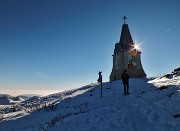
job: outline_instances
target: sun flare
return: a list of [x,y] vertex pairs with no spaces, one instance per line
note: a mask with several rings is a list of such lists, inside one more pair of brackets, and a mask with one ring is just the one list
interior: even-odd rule
[[141,46],[136,44],[134,46],[135,49],[139,50],[139,46]]
[[131,46],[133,46],[133,49],[135,49],[139,51],[142,49],[140,47],[141,43],[133,43],[135,44]]

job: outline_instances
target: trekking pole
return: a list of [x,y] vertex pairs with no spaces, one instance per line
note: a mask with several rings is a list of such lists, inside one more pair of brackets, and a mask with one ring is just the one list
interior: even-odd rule
[[101,82],[101,98],[102,96],[102,80]]

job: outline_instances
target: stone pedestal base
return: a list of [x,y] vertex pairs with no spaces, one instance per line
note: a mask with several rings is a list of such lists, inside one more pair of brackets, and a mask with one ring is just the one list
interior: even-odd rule
[[[128,69],[126,70],[127,72],[130,76],[130,78],[146,78],[146,74],[145,74],[144,70],[140,69]],[[125,71],[123,70],[114,70],[116,71],[112,71],[110,77],[110,81],[121,80],[121,74]]]

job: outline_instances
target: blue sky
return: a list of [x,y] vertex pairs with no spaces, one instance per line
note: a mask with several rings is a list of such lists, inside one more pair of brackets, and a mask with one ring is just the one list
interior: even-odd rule
[[180,45],[179,43],[180,39],[179,35],[180,27],[180,0],[91,0],[31,0],[27,1],[23,0],[0,0],[0,89],[15,89],[58,89],[62,90],[76,88],[92,82],[96,82],[98,75],[98,71],[102,71],[103,81],[108,81],[112,66],[112,56],[115,43],[119,40],[123,22],[122,18],[125,14],[133,40],[141,43],[141,57],[143,67],[148,77],[155,76],[166,73],[170,73],[173,69],[180,66],[179,54]]

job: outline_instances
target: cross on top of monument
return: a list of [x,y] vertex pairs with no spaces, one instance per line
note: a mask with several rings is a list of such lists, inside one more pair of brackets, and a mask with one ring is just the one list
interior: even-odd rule
[[124,21],[128,18],[125,16],[123,17],[124,23],[125,25],[126,23],[126,21]]

